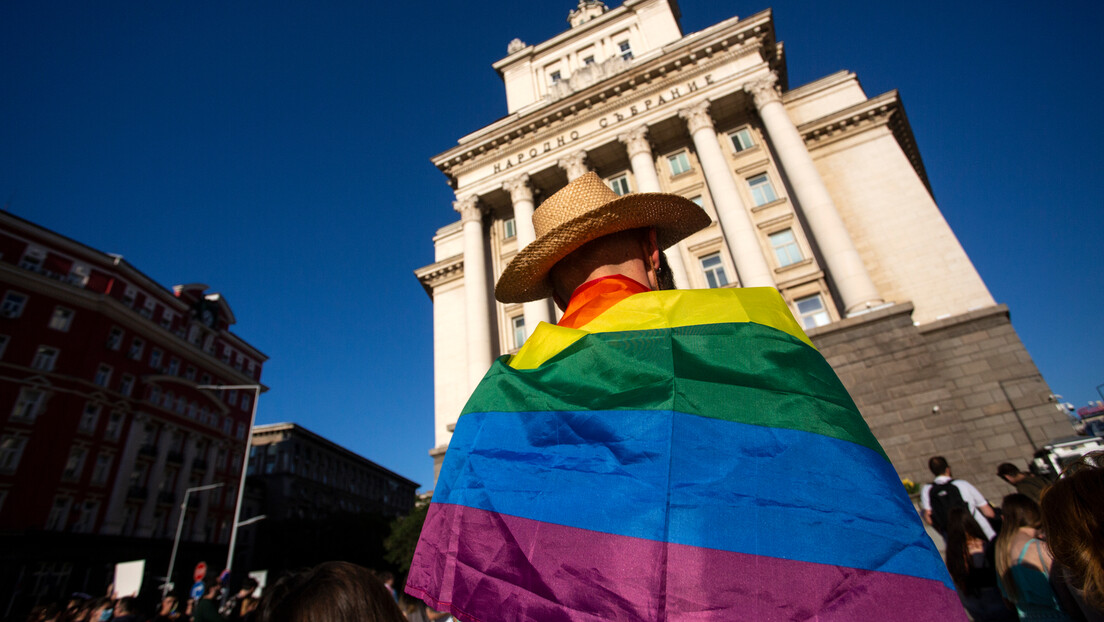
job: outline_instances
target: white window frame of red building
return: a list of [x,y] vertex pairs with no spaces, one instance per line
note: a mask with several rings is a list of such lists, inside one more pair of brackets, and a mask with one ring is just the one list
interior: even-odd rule
[[137,289],[133,286],[129,285],[125,288],[122,300],[123,304],[129,307],[133,307],[137,294]]
[[71,264],[68,280],[70,284],[80,287],[84,287],[87,283],[90,277],[90,266],[81,262],[75,261]]
[[88,453],[88,448],[81,445],[71,447],[62,476],[62,480],[73,481],[79,481],[83,473],[85,463]]
[[117,326],[113,326],[109,331],[108,338],[106,342],[106,346],[109,350],[118,351],[121,347],[122,342],[126,332],[121,328]]
[[132,338],[130,347],[126,356],[132,360],[141,360],[144,352],[145,342],[142,338],[136,336]]
[[90,482],[95,485],[103,485],[107,481],[114,459],[114,453],[106,451],[100,451],[93,466],[93,470]]
[[149,365],[156,370],[160,371],[162,359],[164,355],[163,351],[156,347],[151,347],[151,351],[149,361]]
[[73,310],[60,306],[56,306],[51,316],[48,326],[51,329],[66,333],[70,327],[75,314]]
[[178,375],[180,364],[180,359],[176,357],[172,357],[169,361],[167,369],[167,373],[171,375]]
[[64,495],[58,495],[53,502],[45,526],[46,531],[63,531],[67,525],[68,517],[72,502],[72,498]]
[[125,421],[125,415],[122,411],[114,410],[109,415],[105,430],[104,439],[116,441],[121,437],[122,431]]
[[24,309],[29,298],[28,295],[12,290],[8,290],[5,294],[3,301],[0,305],[0,316],[8,318],[17,318],[21,316]]
[[0,472],[7,473],[14,473],[18,468],[24,450],[25,450],[28,438],[26,436],[18,434],[11,434],[0,437]]
[[119,393],[127,397],[130,397],[133,391],[135,381],[135,377],[130,374],[123,374],[120,380]]
[[31,363],[31,367],[44,371],[53,371],[60,353],[59,349],[51,346],[39,345]]
[[108,387],[113,372],[113,368],[106,364],[99,364],[93,379],[93,383],[102,387]]
[[99,418],[102,411],[102,405],[91,401],[87,401],[83,410],[78,426],[78,431],[89,434],[94,434],[97,427]]
[[40,389],[31,387],[23,387],[13,407],[10,419],[22,421],[33,421],[41,414],[46,398],[46,392]]
[[156,308],[156,300],[147,296],[144,301],[142,309],[139,310],[139,314],[147,319],[152,319]]
[[32,246],[28,246],[18,265],[21,268],[36,272],[42,271],[46,256],[46,250],[40,247]]
[[92,533],[97,515],[99,510],[100,501],[96,499],[86,499],[80,506],[77,520],[74,524],[73,529],[74,533]]
[[175,314],[168,308],[164,308],[161,315],[160,324],[162,327],[168,330],[171,330]]

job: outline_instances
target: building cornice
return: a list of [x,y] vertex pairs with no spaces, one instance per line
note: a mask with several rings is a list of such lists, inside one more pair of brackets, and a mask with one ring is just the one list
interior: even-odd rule
[[554,102],[527,112],[518,112],[465,137],[459,145],[430,159],[450,180],[455,187],[455,170],[487,156],[494,156],[500,149],[517,141],[528,139],[539,132],[576,121],[579,117],[608,101],[612,103],[625,93],[632,92],[666,79],[669,74],[681,74],[687,66],[700,65],[714,58],[727,58],[731,55],[740,56],[759,51],[771,68],[778,71],[781,84],[785,87],[785,68],[779,57],[782,48],[775,42],[772,15],[769,9],[742,20],[730,20],[687,36],[661,49],[661,53],[649,59],[640,59],[639,65]]
[[916,172],[931,194],[931,187],[917,146],[897,91],[893,90],[855,105],[803,124],[798,129],[805,141],[811,148],[828,144],[844,138],[848,138],[875,126],[885,126],[889,128]]
[[459,254],[434,263],[414,271],[415,275],[432,300],[434,289],[445,284],[462,278],[464,264],[463,255]]
[[253,440],[268,435],[279,435],[281,440],[285,440],[295,437],[323,446],[329,451],[341,455],[350,460],[359,463],[363,466],[383,473],[395,479],[401,480],[417,488],[420,484],[402,476],[355,452],[332,441],[298,424],[288,422],[253,426]]

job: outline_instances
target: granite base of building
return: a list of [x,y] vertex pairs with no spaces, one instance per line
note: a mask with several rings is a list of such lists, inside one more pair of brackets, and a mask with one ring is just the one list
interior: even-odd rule
[[994,505],[1014,490],[996,476],[996,466],[1004,461],[1026,467],[1036,449],[1055,439],[1074,434],[1068,419],[1056,408],[1054,396],[1012,326],[1006,305],[998,305],[918,326],[912,322],[913,305],[905,302],[809,331],[810,337],[840,377],[901,476],[922,484],[933,479],[926,462],[933,454],[947,457],[955,477],[971,481]]

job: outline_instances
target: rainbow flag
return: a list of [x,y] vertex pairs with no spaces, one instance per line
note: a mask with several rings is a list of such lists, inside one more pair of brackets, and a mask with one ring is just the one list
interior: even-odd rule
[[795,321],[776,290],[755,288],[644,293],[625,298],[577,330],[541,324],[517,355],[498,359],[471,397],[456,425],[406,585],[407,592],[463,620],[966,620],[950,579],[895,471],[836,375]]

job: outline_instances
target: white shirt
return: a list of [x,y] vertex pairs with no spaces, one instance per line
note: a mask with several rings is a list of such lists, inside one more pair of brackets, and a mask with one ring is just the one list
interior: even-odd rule
[[[955,479],[953,484],[959,491],[962,498],[967,504],[971,515],[985,534],[988,540],[995,538],[996,534],[989,522],[978,508],[989,504],[988,502],[974,486],[965,480]],[[931,512],[930,494],[932,484],[926,484],[921,491],[921,510]],[[943,475],[935,478],[934,484],[942,484],[952,480],[949,476]]]

